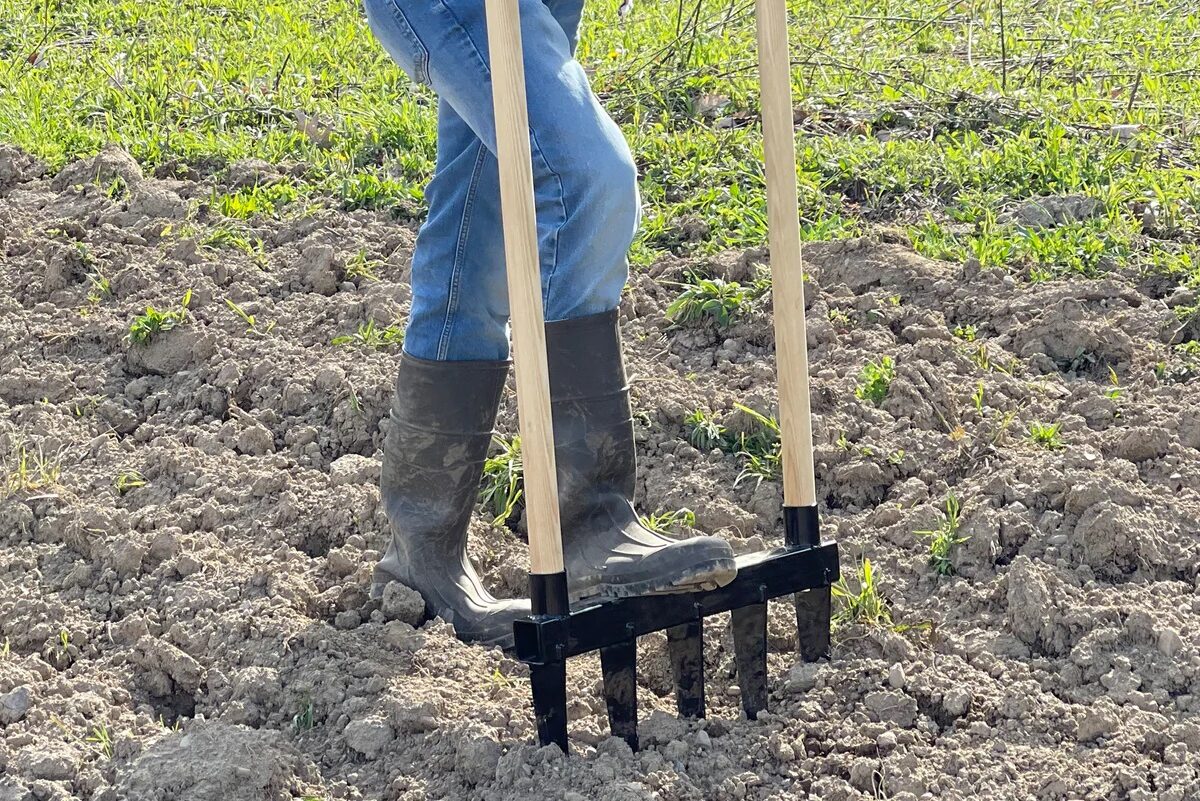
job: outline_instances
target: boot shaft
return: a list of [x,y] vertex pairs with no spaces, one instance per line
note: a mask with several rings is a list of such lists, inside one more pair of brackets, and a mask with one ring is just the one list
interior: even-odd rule
[[385,444],[380,486],[383,503],[394,528],[398,548],[416,542],[445,550],[447,557],[457,560],[462,550],[493,431],[495,418],[508,372],[508,362],[431,362],[403,354]]
[[603,513],[603,507],[617,507],[612,501],[620,499],[622,508],[632,501],[635,488],[636,462],[629,389],[622,358],[617,311],[546,324],[547,346],[560,507],[565,539],[570,539],[579,528],[580,521]]

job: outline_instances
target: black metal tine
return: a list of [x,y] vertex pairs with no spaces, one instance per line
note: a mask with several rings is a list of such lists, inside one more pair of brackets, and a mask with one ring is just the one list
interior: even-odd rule
[[566,681],[566,661],[556,661],[543,664],[531,665],[530,677],[534,711],[538,732],[539,743],[543,746],[553,743],[558,745],[565,755],[568,751]]
[[800,658],[805,662],[815,662],[829,657],[831,649],[831,591],[828,586],[794,594]]
[[763,602],[742,607],[731,610],[733,635],[738,678],[741,693],[742,705],[748,719],[755,720],[759,712],[767,708],[768,695],[767,688],[767,604]]
[[639,747],[637,725],[636,640],[631,640],[605,647],[600,650],[604,689],[611,734],[624,740],[636,752]]
[[673,678],[675,683],[677,711],[681,717],[697,719],[705,717],[705,683],[703,653],[703,622],[701,618],[666,630]]

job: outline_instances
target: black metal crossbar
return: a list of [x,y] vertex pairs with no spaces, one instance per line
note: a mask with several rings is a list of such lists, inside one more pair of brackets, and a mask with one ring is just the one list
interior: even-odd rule
[[731,611],[736,664],[744,711],[751,720],[767,706],[766,661],[767,601],[787,595],[795,595],[800,657],[809,662],[828,656],[830,637],[831,586],[839,577],[838,547],[834,541],[814,544],[798,543],[774,550],[738,557],[738,576],[728,585],[707,591],[625,598],[578,604],[565,615],[533,615],[515,623],[516,656],[530,666],[534,707],[541,744],[556,743],[566,752],[567,734],[565,667],[567,658],[599,649],[611,731],[637,749],[636,637],[656,631],[667,631],[679,715],[686,717],[704,716],[703,618]]

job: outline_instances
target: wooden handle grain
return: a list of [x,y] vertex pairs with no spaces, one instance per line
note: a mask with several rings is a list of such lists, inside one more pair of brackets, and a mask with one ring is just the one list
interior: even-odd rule
[[784,497],[785,506],[816,506],[813,457],[804,291],[798,213],[798,200],[786,0],[756,0],[756,9],[768,219],[781,432]]
[[514,349],[519,421],[521,434],[531,574],[552,574],[564,571],[555,466],[530,143],[518,0],[485,0],[491,66],[504,241]]

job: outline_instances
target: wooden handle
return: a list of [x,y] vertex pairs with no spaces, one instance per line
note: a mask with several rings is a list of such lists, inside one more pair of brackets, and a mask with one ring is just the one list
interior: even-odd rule
[[519,14],[517,0],[485,0],[491,66],[504,240],[515,364],[530,553],[530,573],[553,574],[564,571],[555,466],[530,143]]
[[803,277],[798,214],[798,200],[786,0],[756,0],[756,8],[768,219],[782,447],[782,465],[785,506],[816,506],[813,457]]

